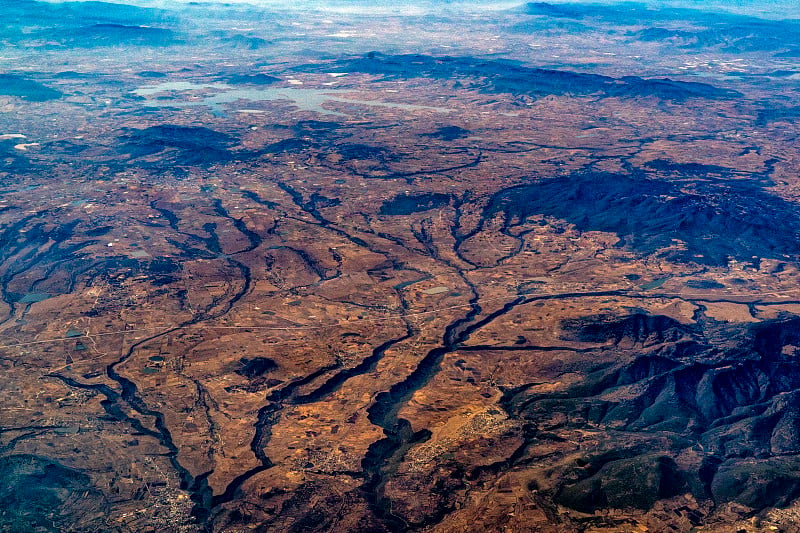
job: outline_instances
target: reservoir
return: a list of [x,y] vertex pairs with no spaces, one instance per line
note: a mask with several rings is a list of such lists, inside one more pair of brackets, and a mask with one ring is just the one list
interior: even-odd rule
[[[180,107],[209,106],[214,116],[225,116],[226,112],[225,106],[238,101],[289,101],[300,110],[343,117],[348,117],[345,113],[330,110],[323,107],[326,102],[336,102],[411,110],[426,110],[449,114],[452,110],[446,108],[369,100],[356,99],[344,96],[353,92],[349,90],[333,89],[319,89],[300,87],[262,87],[244,88],[223,83],[196,83],[179,81],[142,86],[132,92],[138,96],[146,98],[148,106],[165,107]],[[189,91],[204,91],[201,95],[192,94],[193,100],[186,99],[190,95],[182,94]],[[165,93],[169,94],[170,98],[165,98]]]

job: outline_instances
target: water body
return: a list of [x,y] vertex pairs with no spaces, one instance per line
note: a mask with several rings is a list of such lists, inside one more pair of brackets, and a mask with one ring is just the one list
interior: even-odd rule
[[[146,98],[148,106],[167,107],[182,107],[209,106],[215,116],[226,116],[226,106],[238,101],[289,101],[301,111],[309,111],[336,116],[349,117],[344,113],[330,110],[323,107],[326,102],[337,102],[370,106],[385,107],[407,110],[427,110],[442,113],[448,113],[453,111],[446,108],[369,100],[356,99],[343,96],[353,91],[337,89],[320,89],[296,87],[263,87],[243,88],[223,83],[196,83],[181,81],[142,86],[132,92],[138,96]],[[210,89],[212,94],[203,94],[200,99],[187,100],[184,92]],[[171,93],[172,98],[164,99],[164,93]]]

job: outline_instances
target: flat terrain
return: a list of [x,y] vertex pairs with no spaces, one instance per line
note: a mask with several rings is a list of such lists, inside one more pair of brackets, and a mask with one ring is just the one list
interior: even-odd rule
[[99,15],[88,5],[9,4],[0,87],[0,481],[1,531],[588,531],[797,531],[800,493],[800,198],[796,50],[771,34],[800,35],[799,25],[734,15],[716,17],[689,10],[640,11],[534,4],[504,12],[472,11],[385,17],[312,11],[295,16],[238,7],[170,12],[120,6]]

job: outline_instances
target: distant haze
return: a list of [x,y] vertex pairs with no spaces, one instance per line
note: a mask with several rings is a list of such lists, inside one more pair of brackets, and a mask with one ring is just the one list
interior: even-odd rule
[[[178,7],[185,4],[248,4],[273,9],[301,10],[305,9],[366,14],[387,14],[410,15],[434,12],[440,9],[456,10],[461,9],[473,11],[509,9],[526,3],[512,0],[308,0],[299,2],[291,0],[226,0],[219,2],[200,0],[104,0],[108,2],[153,7]],[[716,11],[742,14],[775,19],[800,19],[800,3],[796,0],[643,0],[636,2],[629,2],[617,0],[593,0],[585,2],[570,0],[552,0],[546,3],[557,4],[573,4],[618,5],[628,3],[645,4],[655,9],[662,7],[682,7],[712,12]],[[75,0],[43,0],[53,3]]]

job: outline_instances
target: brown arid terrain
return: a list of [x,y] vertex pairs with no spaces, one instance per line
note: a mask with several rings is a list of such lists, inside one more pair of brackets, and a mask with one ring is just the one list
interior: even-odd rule
[[429,532],[800,532],[800,197],[796,50],[783,42],[754,45],[731,32],[750,20],[766,39],[776,31],[800,35],[797,23],[733,15],[716,19],[725,42],[703,42],[707,14],[688,10],[614,20],[615,10],[574,12],[539,3],[507,10],[383,16],[310,10],[296,14],[240,7],[154,9],[68,4],[0,1],[10,18],[0,33],[6,46],[0,86],[0,531]]

